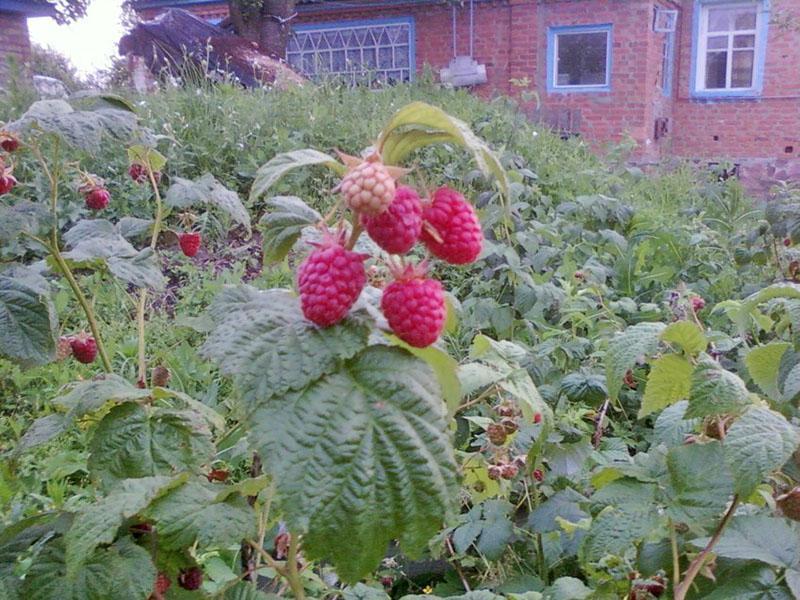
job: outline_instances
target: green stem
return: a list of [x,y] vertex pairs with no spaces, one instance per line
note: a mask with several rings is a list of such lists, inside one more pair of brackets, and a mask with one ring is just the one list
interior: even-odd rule
[[299,536],[295,534],[290,534],[290,543],[287,555],[286,566],[286,573],[288,582],[292,591],[293,595],[296,600],[305,600],[305,593],[303,585],[298,572],[297,563],[299,540]]
[[682,581],[676,585],[674,592],[674,600],[685,600],[689,590],[694,580],[699,573],[705,563],[708,556],[721,537],[724,530],[731,519],[739,502],[739,496],[735,495],[731,504],[727,511],[718,525],[716,530],[707,544],[691,562]]
[[53,257],[67,280],[74,295],[83,309],[96,344],[104,369],[108,374],[113,372],[111,364],[92,308],[79,286],[73,274],[57,247],[53,246],[50,250]]
[[680,580],[680,559],[678,549],[676,533],[674,525],[670,519],[669,523],[670,537],[672,555],[673,569],[673,587],[677,587]]

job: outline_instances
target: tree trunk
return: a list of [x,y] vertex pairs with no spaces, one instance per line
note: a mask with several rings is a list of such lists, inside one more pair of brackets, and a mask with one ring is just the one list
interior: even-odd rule
[[289,35],[291,31],[291,18],[294,13],[296,0],[261,0],[260,6],[252,3],[248,4],[242,0],[229,0],[229,10],[231,22],[237,34],[247,39],[258,43],[261,51],[274,58],[284,59]]

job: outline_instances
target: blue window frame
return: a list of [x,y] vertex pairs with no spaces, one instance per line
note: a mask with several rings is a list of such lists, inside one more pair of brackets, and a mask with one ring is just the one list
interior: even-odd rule
[[395,83],[413,80],[415,72],[415,37],[414,20],[409,17],[399,18],[336,22],[295,26],[287,46],[286,59],[289,64],[310,78],[318,78],[331,75],[343,77],[353,83]]
[[760,96],[762,90],[770,9],[769,0],[694,0],[692,58],[690,81],[691,95],[696,98],[750,98]]
[[549,27],[547,37],[547,90],[551,93],[606,92],[611,91],[612,43],[612,24],[607,24]]
[[675,30],[664,34],[664,41],[662,67],[662,92],[664,96],[669,97],[672,93],[672,86],[674,67],[675,35]]

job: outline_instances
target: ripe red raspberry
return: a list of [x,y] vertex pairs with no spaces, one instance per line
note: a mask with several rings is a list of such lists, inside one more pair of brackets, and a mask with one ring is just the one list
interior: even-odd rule
[[373,217],[363,213],[360,218],[362,224],[370,236],[382,249],[391,254],[405,254],[413,247],[420,235],[422,227],[422,207],[418,194],[412,188],[405,186],[399,186],[396,191],[393,200],[386,211]]
[[88,190],[85,196],[85,202],[88,209],[95,210],[102,210],[107,206],[110,200],[110,193],[105,189],[101,187],[95,187],[89,190]]
[[424,224],[420,238],[434,256],[453,264],[467,264],[476,260],[482,249],[483,234],[479,220],[474,209],[460,193],[447,187],[437,189],[430,203],[423,211]]
[[533,415],[533,422],[534,424],[538,424],[541,423],[542,419],[542,414],[538,412]]
[[698,312],[702,310],[705,306],[705,301],[702,297],[696,296],[691,297],[691,305],[694,312]]
[[203,579],[203,573],[201,569],[197,567],[193,567],[181,571],[178,577],[178,582],[179,586],[187,590],[196,590],[201,587]]
[[69,339],[73,355],[80,363],[89,364],[95,360],[97,353],[97,348],[95,340],[91,335],[85,333],[81,333]]
[[783,245],[786,247],[788,247],[792,245],[792,241],[791,238],[787,237],[783,239]]
[[147,179],[147,173],[145,168],[142,164],[134,163],[130,165],[128,172],[129,175],[132,180],[137,183],[144,183]]
[[425,347],[434,343],[442,332],[446,317],[446,305],[442,286],[439,281],[427,278],[425,267],[408,266],[401,272],[395,272],[395,281],[385,288],[381,301],[381,309],[392,331],[402,340],[414,347]]
[[17,182],[16,178],[12,175],[8,174],[4,175],[0,174],[0,196],[8,193],[16,186]]
[[321,327],[329,327],[341,321],[347,314],[360,295],[366,283],[366,272],[364,266],[365,255],[348,250],[342,245],[343,234],[335,236],[327,232],[323,239],[302,263],[298,271],[298,287],[300,292],[301,306],[304,316],[310,321]]
[[156,594],[163,596],[167,591],[171,585],[171,581],[169,577],[166,573],[160,572],[157,575],[155,583],[154,592]]
[[538,482],[542,482],[544,478],[544,474],[542,470],[540,469],[535,469],[532,474],[534,479]]
[[511,463],[506,463],[501,466],[501,477],[508,480],[513,479],[518,473],[518,468],[515,464]]
[[7,152],[11,153],[16,151],[20,144],[19,139],[11,133],[4,132],[3,134],[0,134],[0,147]]
[[194,257],[197,253],[201,244],[201,234],[194,232],[179,233],[179,245],[184,255],[188,257]]
[[341,191],[349,208],[356,212],[374,216],[383,213],[388,208],[395,196],[396,187],[395,180],[387,167],[381,163],[379,158],[375,157],[362,162],[350,170],[341,181]]
[[230,473],[228,470],[220,469],[212,469],[206,476],[209,482],[225,482],[229,477]]
[[487,469],[488,478],[492,480],[499,480],[502,475],[502,468],[497,465],[489,465]]

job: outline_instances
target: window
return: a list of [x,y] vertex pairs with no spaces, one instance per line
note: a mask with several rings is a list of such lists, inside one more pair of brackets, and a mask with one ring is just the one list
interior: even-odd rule
[[611,25],[553,27],[548,30],[548,90],[552,92],[577,92],[610,91],[611,49]]
[[758,2],[721,3],[701,3],[695,7],[698,14],[694,87],[695,95],[730,95],[745,92],[756,92],[760,89],[765,49],[767,19],[762,10],[763,4]]
[[675,38],[675,31],[664,33],[662,52],[661,83],[662,92],[664,96],[670,96],[672,92],[672,84]]
[[318,78],[328,75],[343,76],[352,83],[366,82],[371,83],[376,82],[391,83],[412,80],[415,67],[413,21],[409,18],[296,26],[288,43],[286,57],[289,64],[310,78]]

